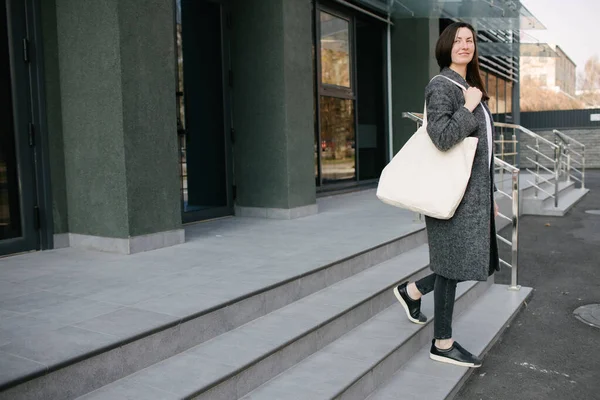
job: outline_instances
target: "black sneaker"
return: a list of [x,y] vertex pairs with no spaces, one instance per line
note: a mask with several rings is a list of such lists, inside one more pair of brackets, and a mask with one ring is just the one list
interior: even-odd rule
[[433,360],[460,366],[476,368],[480,367],[482,364],[482,360],[469,352],[456,342],[448,349],[438,349],[435,345],[435,338],[432,342],[430,353],[430,358]]
[[408,318],[412,322],[418,324],[425,324],[427,321],[427,317],[420,312],[421,299],[417,300],[413,300],[408,294],[407,289],[407,281],[394,289],[394,294],[405,310]]

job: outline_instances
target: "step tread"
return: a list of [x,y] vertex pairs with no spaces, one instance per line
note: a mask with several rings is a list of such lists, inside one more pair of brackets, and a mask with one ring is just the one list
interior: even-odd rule
[[[123,389],[138,385],[155,387],[180,396],[189,396],[211,387],[216,383],[271,354],[283,346],[313,330],[369,299],[383,290],[387,290],[397,282],[410,276],[426,268],[429,262],[429,247],[425,244],[336,283],[324,289],[183,352],[103,387],[79,399],[112,399],[119,396]],[[211,371],[200,373],[197,368],[188,368],[194,361],[202,360],[202,371]]]
[[[565,181],[559,181],[559,197],[566,195],[565,191],[567,191],[575,185],[574,181],[569,182]],[[534,194],[523,197],[526,200],[540,201],[542,202],[552,197],[548,194],[540,190],[538,193],[538,197],[534,197]],[[554,184],[550,185],[546,184],[542,186],[544,189],[553,193],[554,189]],[[533,191],[536,189],[534,188],[531,190]]]
[[589,189],[574,189],[569,192],[559,197],[558,206],[559,207],[549,206],[544,207],[544,210],[553,211],[558,211],[563,215],[579,201],[589,192]]
[[[243,400],[295,399],[333,398],[357,379],[370,371],[378,363],[424,327],[409,322],[400,304],[395,304],[324,348],[245,396]],[[424,296],[422,304],[423,314],[433,317],[433,296]],[[478,284],[474,282],[464,282],[457,289],[457,298],[462,296]],[[297,385],[302,381],[302,386]]]
[[[454,321],[453,330],[458,342],[462,344],[474,354],[481,355],[494,343],[498,335],[511,319],[515,315],[531,293],[533,289],[524,287],[519,291],[509,291],[505,285],[495,285],[481,296],[475,304]],[[443,400],[462,384],[468,373],[473,372],[469,368],[449,365],[429,360],[429,352],[430,344],[424,347],[392,377],[389,382],[378,389],[368,398],[369,400],[414,399]],[[435,385],[431,385],[433,379],[435,379]]]

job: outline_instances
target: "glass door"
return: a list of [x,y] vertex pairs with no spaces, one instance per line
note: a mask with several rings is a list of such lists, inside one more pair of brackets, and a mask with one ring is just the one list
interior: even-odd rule
[[318,129],[316,151],[318,152],[316,169],[318,185],[356,181],[357,175],[356,144],[356,128],[353,49],[353,27],[352,18],[341,13],[325,8],[319,8],[317,12],[317,54],[318,115]]
[[317,186],[326,190],[343,188],[361,183],[376,182],[386,162],[386,134],[385,111],[386,107],[385,72],[385,26],[378,20],[330,3],[324,4],[318,3],[315,16],[315,31],[316,97],[315,170]]
[[177,59],[178,81],[177,93],[178,105],[178,132],[180,152],[182,217],[184,223],[229,215],[233,215],[232,157],[229,70],[229,44],[225,3],[220,1],[198,0],[177,0]]
[[28,75],[26,61],[23,57],[23,39],[27,37],[25,7],[24,2],[8,0],[0,2],[0,95],[2,107],[0,109],[0,256],[39,248],[39,241],[35,221],[35,188],[33,158],[33,150],[29,135],[30,127],[29,122],[30,108]]

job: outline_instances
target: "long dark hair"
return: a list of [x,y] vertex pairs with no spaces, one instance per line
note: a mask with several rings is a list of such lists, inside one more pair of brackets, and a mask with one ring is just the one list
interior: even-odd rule
[[487,101],[489,97],[486,91],[480,72],[478,57],[477,35],[475,30],[472,25],[464,22],[455,22],[444,29],[439,38],[436,45],[435,55],[439,66],[442,69],[451,65],[452,61],[452,50],[457,32],[461,28],[467,28],[473,33],[474,47],[474,51],[473,58],[467,66],[467,73],[466,80],[469,85],[477,87],[483,94],[483,100]]

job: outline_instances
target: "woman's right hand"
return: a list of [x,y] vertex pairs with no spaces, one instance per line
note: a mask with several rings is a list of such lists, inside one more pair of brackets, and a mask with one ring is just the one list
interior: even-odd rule
[[474,87],[469,87],[467,90],[463,90],[465,100],[465,104],[464,106],[472,112],[478,106],[481,101],[483,94],[478,88]]

